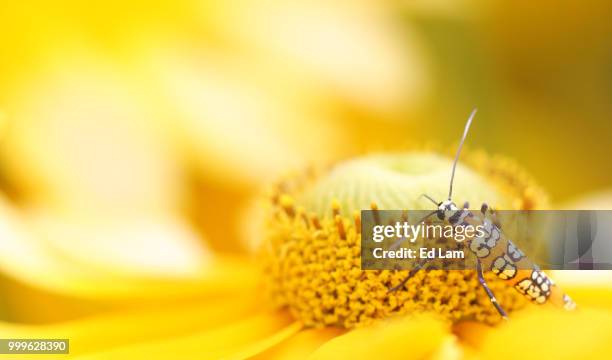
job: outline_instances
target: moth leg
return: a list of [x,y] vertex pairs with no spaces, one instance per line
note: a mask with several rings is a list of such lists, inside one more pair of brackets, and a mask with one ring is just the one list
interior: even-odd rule
[[490,217],[492,221],[500,230],[502,226],[496,215],[496,211],[490,208],[487,203],[483,203],[480,210],[483,215],[487,215],[487,211],[488,212]]
[[477,272],[479,281],[481,285],[484,289],[488,296],[491,302],[504,320],[508,320],[507,314],[498,302],[496,298],[491,290],[488,286],[484,278],[480,259],[477,259]]
[[401,282],[401,283],[396,286],[389,289],[387,293],[395,292],[403,287],[407,281],[411,278],[427,264],[432,259],[428,259],[424,261],[423,261],[415,266],[415,268],[411,269],[409,273]]
[[463,206],[463,209],[469,209],[469,202],[466,201]]
[[486,215],[486,213],[489,207],[487,203],[483,203],[480,210],[483,215]]

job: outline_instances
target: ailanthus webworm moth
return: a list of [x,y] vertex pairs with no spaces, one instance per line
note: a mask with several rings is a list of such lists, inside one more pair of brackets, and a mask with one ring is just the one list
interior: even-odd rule
[[[487,294],[491,302],[502,317],[507,320],[507,314],[498,301],[484,279],[483,271],[491,271],[533,302],[537,304],[551,303],[560,306],[568,310],[572,310],[577,306],[570,297],[561,291],[559,287],[535,264],[528,259],[525,255],[511,240],[506,237],[498,225],[486,216],[491,211],[486,203],[482,204],[480,213],[469,210],[469,204],[465,203],[461,209],[453,202],[452,197],[454,176],[460,153],[477,110],[474,109],[468,119],[453,162],[451,173],[448,198],[440,203],[426,194],[421,195],[436,205],[437,209],[427,215],[419,223],[434,215],[440,220],[452,226],[484,226],[484,235],[467,238],[462,244],[477,257],[476,267],[479,282]],[[428,260],[416,265],[403,280],[400,284],[390,289],[389,292],[397,291],[402,288],[407,281],[425,266]]]

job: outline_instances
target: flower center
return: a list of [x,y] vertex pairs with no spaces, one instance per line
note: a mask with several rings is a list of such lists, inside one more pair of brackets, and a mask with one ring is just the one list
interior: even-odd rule
[[[262,257],[269,291],[276,304],[288,307],[294,316],[310,326],[340,326],[349,328],[396,314],[423,312],[434,312],[451,321],[469,318],[489,323],[496,323],[500,318],[478,281],[476,272],[468,270],[420,270],[398,291],[388,292],[407,276],[408,271],[375,270],[363,271],[360,267],[360,209],[367,209],[373,205],[381,209],[429,209],[431,204],[419,201],[419,195],[426,192],[441,200],[447,191],[450,160],[437,155],[424,153],[370,156],[342,163],[317,176],[298,176],[284,180],[273,193],[267,225],[266,240],[262,247]],[[499,175],[504,172],[485,167],[478,173],[467,167],[458,167],[457,180],[468,184],[456,187],[457,197],[468,197],[472,201],[487,201],[494,204],[525,204],[522,194],[539,192],[524,190],[532,187],[519,172],[509,181]],[[527,300],[490,272],[485,274],[487,282],[507,312],[524,306]],[[482,174],[497,173],[496,177],[486,178]],[[529,204],[544,200],[530,198]],[[504,163],[485,161],[485,165]]]

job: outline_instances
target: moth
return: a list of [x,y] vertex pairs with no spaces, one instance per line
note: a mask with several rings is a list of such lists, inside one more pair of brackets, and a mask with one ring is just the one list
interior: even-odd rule
[[[426,194],[421,195],[438,207],[419,222],[419,223],[434,215],[446,224],[453,226],[482,226],[484,230],[481,234],[468,238],[462,243],[477,259],[476,266],[479,282],[485,291],[494,307],[504,319],[508,318],[507,313],[499,303],[484,279],[483,270],[490,271],[536,304],[552,303],[571,311],[577,307],[574,301],[566,294],[534,263],[506,236],[498,225],[487,216],[491,211],[487,204],[483,203],[479,212],[470,211],[467,201],[461,209],[452,200],[453,185],[456,167],[464,143],[477,110],[474,109],[468,119],[452,165],[448,196],[446,200],[439,202]],[[389,293],[400,290],[408,280],[424,267],[427,260],[416,265],[402,281],[399,285],[389,289]]]

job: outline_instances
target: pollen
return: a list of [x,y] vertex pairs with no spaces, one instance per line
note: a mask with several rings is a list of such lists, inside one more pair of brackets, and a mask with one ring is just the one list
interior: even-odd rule
[[[280,182],[270,194],[265,238],[260,254],[264,270],[266,290],[275,305],[288,308],[294,316],[308,326],[335,326],[351,328],[395,315],[426,312],[435,313],[452,322],[469,319],[491,324],[499,322],[501,318],[479,283],[476,272],[472,270],[442,270],[424,269],[418,272],[397,291],[389,292],[391,288],[398,286],[409,271],[381,270],[361,270],[361,221],[359,209],[422,209],[432,205],[418,201],[420,194],[428,191],[439,199],[448,183],[446,179],[451,162],[443,156],[424,153],[410,153],[369,156],[338,164],[315,174],[311,171],[306,174],[289,177]],[[463,193],[475,200],[495,199],[497,205],[508,208],[532,208],[545,205],[546,200],[530,178],[513,166],[510,171],[499,166],[509,167],[509,162],[491,160],[479,153],[475,158],[479,166],[462,167],[457,173],[457,182],[467,178],[472,183],[463,186]],[[527,305],[527,299],[490,272],[485,272],[485,279],[499,302],[508,313]],[[457,186],[457,197],[461,196],[461,186]],[[468,189],[479,189],[480,193],[469,192]]]

